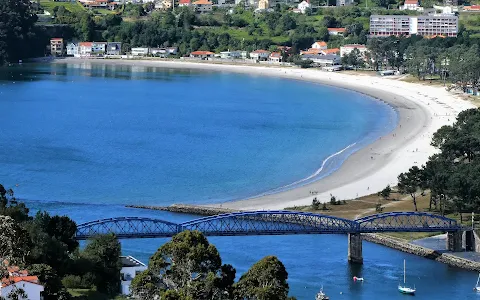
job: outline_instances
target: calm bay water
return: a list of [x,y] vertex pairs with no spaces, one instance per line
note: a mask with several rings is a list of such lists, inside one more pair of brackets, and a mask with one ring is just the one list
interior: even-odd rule
[[[179,222],[195,217],[161,212],[124,208],[123,204],[169,205],[176,202],[191,203],[207,203],[244,198],[277,189],[315,173],[325,158],[353,144],[347,151],[329,160],[318,177],[327,175],[339,167],[349,154],[393,129],[396,123],[396,114],[390,107],[353,92],[301,82],[225,73],[165,70],[153,68],[80,64],[40,65],[0,69],[0,182],[11,188],[35,210],[44,209],[54,213],[65,214],[80,222],[116,216],[148,216]],[[471,291],[477,277],[474,273],[453,269],[441,264],[368,243],[364,244],[365,265],[357,268],[347,264],[347,242],[345,236],[325,236],[227,237],[209,239],[219,248],[225,262],[235,266],[240,274],[264,255],[277,255],[285,263],[290,276],[291,294],[301,299],[312,299],[322,284],[332,299],[401,299],[395,288],[402,275],[402,261],[406,257],[409,276],[418,289],[417,299],[477,299]],[[124,252],[146,261],[166,239],[130,240],[122,242]],[[352,284],[353,275],[366,277],[364,284]]]

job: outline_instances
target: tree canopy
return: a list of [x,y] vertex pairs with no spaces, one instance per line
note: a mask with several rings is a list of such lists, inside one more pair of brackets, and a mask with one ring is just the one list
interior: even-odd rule
[[167,299],[217,299],[221,300],[234,299],[280,299],[287,299],[289,289],[286,281],[288,276],[284,266],[276,257],[270,256],[263,259],[256,264],[244,275],[240,279],[238,283],[234,284],[236,270],[230,265],[222,263],[221,258],[215,246],[209,243],[205,236],[199,231],[184,231],[173,237],[171,241],[160,247],[150,260],[148,269],[133,279],[131,287],[132,295],[140,299],[151,299],[157,296]]

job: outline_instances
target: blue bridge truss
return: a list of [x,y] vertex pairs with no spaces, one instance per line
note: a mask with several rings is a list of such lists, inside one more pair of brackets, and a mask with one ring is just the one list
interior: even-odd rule
[[114,233],[120,239],[133,238],[151,238],[170,237],[184,230],[198,230],[208,236],[230,236],[263,235],[317,234],[373,233],[378,232],[454,232],[462,229],[456,220],[432,214],[417,212],[396,212],[377,214],[354,220],[350,220],[331,216],[304,212],[284,211],[253,211],[249,212],[240,212],[204,217],[178,224],[158,219],[135,217],[123,217],[98,220],[77,225],[76,240],[84,240],[100,234]]

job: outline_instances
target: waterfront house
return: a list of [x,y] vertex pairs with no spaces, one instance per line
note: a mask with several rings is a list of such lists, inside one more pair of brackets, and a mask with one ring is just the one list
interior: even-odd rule
[[269,56],[268,61],[276,63],[278,63],[282,62],[282,56],[280,52],[272,52]]
[[204,13],[211,12],[213,7],[213,3],[207,0],[198,0],[194,2],[193,1],[194,8],[195,6],[195,11],[199,13]]
[[131,48],[131,54],[134,56],[147,56],[149,53],[149,48],[143,47],[134,47],[136,48]]
[[79,43],[79,55],[82,57],[87,57],[91,56],[92,50],[92,42],[83,42]]
[[122,54],[121,42],[109,42],[107,43],[107,47],[106,54],[109,55],[117,55],[117,56]]
[[269,57],[271,52],[266,50],[260,49],[249,53],[251,59],[259,61],[267,61]]
[[147,266],[143,263],[137,259],[131,256],[120,256],[120,260],[122,267],[120,272],[121,276],[121,294],[126,295],[131,295],[130,288],[131,282],[135,276],[144,271],[147,270]]
[[41,285],[37,276],[30,276],[26,270],[20,270],[17,266],[12,266],[7,268],[8,275],[1,279],[0,292],[0,297],[4,299],[9,299],[8,297],[11,292],[15,290],[21,289],[25,292],[26,296],[25,298],[21,297],[20,299],[37,300],[43,299],[42,292],[44,291],[44,287]]
[[166,48],[169,54],[172,55],[176,55],[178,52],[178,47],[168,47]]
[[203,60],[214,57],[215,53],[208,51],[202,51],[198,50],[200,51],[195,51],[190,53],[190,57],[193,58],[199,58]]
[[101,56],[105,55],[106,54],[107,42],[92,42],[92,55]]
[[64,43],[63,38],[52,38],[50,41],[50,51],[52,56],[63,56],[64,52]]
[[327,48],[327,43],[323,41],[318,41],[314,43],[313,43],[311,47],[313,49],[326,50]]
[[225,59],[245,59],[247,55],[247,52],[245,51],[235,50],[233,51],[226,51],[220,52],[220,58]]
[[319,54],[315,55],[307,54],[309,55],[304,55],[300,58],[303,60],[311,60],[316,65],[324,67],[326,66],[330,66],[339,65],[341,61],[341,59],[339,55],[333,55],[331,54],[327,55],[323,55]]
[[348,54],[355,49],[358,49],[363,57],[365,57],[365,54],[367,50],[367,48],[365,45],[359,44],[346,44],[348,45],[341,46],[340,49],[340,56],[343,57]]
[[77,44],[73,43],[69,43],[68,45],[67,43],[66,52],[68,56],[80,57],[79,56],[79,46]]
[[346,28],[327,28],[328,30],[329,35],[341,35],[343,36],[346,31]]
[[191,0],[179,0],[178,5],[180,7],[188,7],[192,5]]

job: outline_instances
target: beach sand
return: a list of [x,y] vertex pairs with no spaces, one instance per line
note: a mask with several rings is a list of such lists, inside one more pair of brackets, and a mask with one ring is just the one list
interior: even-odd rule
[[430,144],[433,133],[444,125],[452,124],[459,112],[475,106],[440,87],[409,83],[393,79],[371,76],[342,74],[341,72],[327,72],[316,69],[303,69],[288,67],[283,68],[263,66],[218,64],[178,61],[140,60],[91,60],[68,58],[54,62],[59,63],[99,63],[162,67],[167,68],[182,68],[243,73],[258,76],[272,76],[291,79],[301,80],[344,88],[363,93],[390,104],[399,114],[398,124],[395,130],[349,156],[339,169],[330,175],[312,183],[274,194],[262,195],[248,199],[209,205],[242,210],[273,210],[296,206],[311,204],[314,196],[321,202],[329,202],[331,194],[342,200],[352,199],[380,191],[389,184],[394,187],[397,182],[397,176],[414,165],[421,166],[436,151]]

